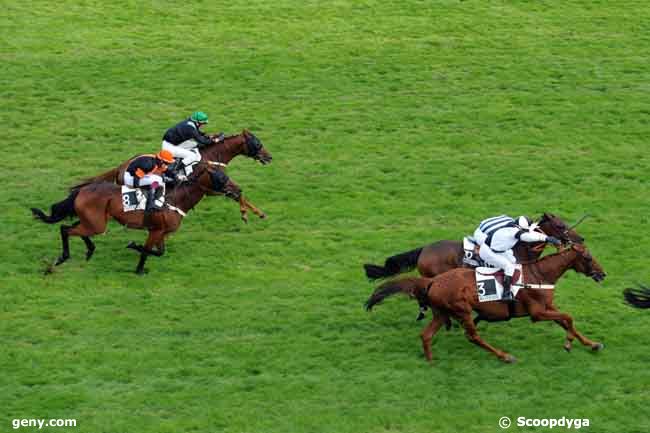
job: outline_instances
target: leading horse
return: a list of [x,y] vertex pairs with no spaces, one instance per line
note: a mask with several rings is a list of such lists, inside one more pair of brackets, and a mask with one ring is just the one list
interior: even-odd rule
[[585,337],[577,331],[570,315],[559,311],[553,302],[554,290],[546,289],[547,285],[554,285],[567,270],[571,269],[588,276],[600,283],[606,275],[602,267],[591,255],[583,244],[571,243],[566,247],[557,253],[546,256],[532,263],[523,265],[523,286],[516,295],[516,302],[510,306],[503,301],[479,302],[476,285],[475,270],[465,268],[457,268],[432,278],[405,278],[387,282],[378,287],[366,302],[366,308],[369,312],[374,306],[393,294],[402,293],[426,303],[432,309],[433,319],[421,333],[422,345],[427,360],[432,361],[431,340],[441,326],[452,318],[460,322],[465,329],[467,337],[471,342],[493,353],[501,360],[508,363],[517,361],[515,357],[486,343],[479,335],[472,317],[472,310],[491,321],[504,321],[514,317],[530,316],[533,321],[553,320],[567,331],[564,347],[567,351],[571,350],[574,337],[594,351],[600,351],[604,346]]
[[86,261],[91,258],[96,248],[90,237],[105,232],[108,220],[112,218],[122,225],[135,229],[147,229],[149,234],[143,247],[132,243],[128,247],[140,252],[140,259],[135,272],[139,274],[144,273],[144,265],[149,255],[160,256],[164,254],[165,248],[164,242],[166,237],[180,228],[183,217],[206,195],[222,194],[236,201],[241,201],[241,189],[222,171],[209,168],[205,163],[192,179],[173,189],[166,196],[166,203],[163,209],[152,214],[150,219],[146,225],[143,211],[124,212],[121,187],[112,182],[95,182],[73,190],[67,198],[51,206],[51,215],[46,215],[42,210],[35,208],[30,209],[35,218],[49,224],[57,223],[68,217],[78,216],[79,220],[71,225],[60,225],[62,252],[55,265],[60,265],[70,258],[69,243],[69,236],[80,236],[87,246]]

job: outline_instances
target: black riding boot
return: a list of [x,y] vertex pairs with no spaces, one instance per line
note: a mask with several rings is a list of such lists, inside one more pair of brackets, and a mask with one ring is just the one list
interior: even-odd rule
[[510,291],[512,281],[512,277],[507,275],[504,276],[503,285],[504,290],[503,293],[502,300],[511,302],[514,301],[511,290]]
[[144,213],[144,226],[149,227],[151,226],[152,221],[151,221],[153,213],[158,209],[155,204],[156,197],[158,194],[158,190],[161,190],[163,188],[159,188],[155,191],[150,188],[146,188],[142,190],[146,197],[146,203]]

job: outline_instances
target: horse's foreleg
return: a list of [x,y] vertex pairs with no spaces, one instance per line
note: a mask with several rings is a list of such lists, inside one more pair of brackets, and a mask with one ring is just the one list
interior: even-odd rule
[[465,313],[458,318],[465,329],[468,340],[473,343],[493,353],[501,360],[507,363],[513,363],[517,361],[515,357],[488,344],[481,338],[477,331],[470,313]]
[[246,207],[252,211],[257,216],[262,219],[266,218],[266,214],[262,211],[259,209],[249,201],[242,196],[241,199]]
[[431,342],[433,337],[437,332],[443,324],[449,320],[448,316],[444,315],[435,315],[430,323],[421,333],[422,344],[425,355],[427,361],[431,361],[432,357]]
[[[574,337],[578,339],[584,346],[589,346],[592,350],[597,351],[601,350],[604,347],[602,343],[592,341],[583,335],[579,332],[577,330],[573,324],[572,318],[567,314],[570,320],[554,319],[553,320],[564,329],[567,331],[566,340],[564,346],[565,350],[570,352],[572,348],[572,344]],[[554,307],[549,307],[547,311],[559,314],[563,314]]]
[[248,222],[248,218],[247,211],[246,201],[243,196],[244,195],[241,195],[239,201],[241,217],[242,221],[246,223]]

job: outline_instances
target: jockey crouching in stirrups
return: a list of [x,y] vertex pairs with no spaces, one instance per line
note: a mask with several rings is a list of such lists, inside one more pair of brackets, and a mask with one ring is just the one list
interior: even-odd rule
[[191,117],[168,129],[164,135],[162,143],[162,149],[170,152],[175,157],[181,159],[185,169],[185,175],[189,176],[193,170],[192,166],[201,161],[201,156],[198,148],[214,143],[223,142],[223,133],[217,137],[211,138],[204,133],[201,129],[204,125],[208,123],[208,117],[204,112],[198,111],[192,114]]
[[165,180],[163,176],[175,179],[175,175],[168,169],[168,165],[174,162],[173,154],[165,150],[161,150],[157,155],[146,155],[140,156],[131,161],[124,174],[124,185],[134,188],[140,188],[147,198],[145,209],[145,226],[150,222],[151,213],[162,208],[155,203],[161,199],[165,191]]
[[531,223],[527,217],[521,216],[516,223],[513,221],[489,233],[480,248],[479,253],[480,257],[487,263],[495,267],[503,269],[505,274],[503,286],[504,287],[503,300],[509,301],[513,301],[514,299],[510,290],[512,279],[515,269],[516,259],[512,250],[519,241],[528,242],[546,242],[557,246],[561,245],[561,241],[553,237],[534,231],[538,225]]
[[479,247],[483,244],[488,236],[500,228],[513,225],[516,223],[514,219],[507,215],[502,215],[494,217],[483,220],[475,230],[473,234],[473,238]]

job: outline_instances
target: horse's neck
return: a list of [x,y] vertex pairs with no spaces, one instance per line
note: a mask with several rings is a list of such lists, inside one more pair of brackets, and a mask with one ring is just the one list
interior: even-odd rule
[[171,204],[179,208],[186,213],[190,211],[205,195],[205,191],[201,186],[198,179],[194,182],[181,184],[175,187],[166,199]]
[[578,255],[574,250],[570,249],[546,256],[535,262],[524,266],[526,278],[525,283],[547,283],[554,284],[570,267]]
[[518,263],[526,264],[538,260],[541,255],[542,251],[533,250],[530,243],[518,242],[513,251]]
[[210,161],[220,162],[226,164],[227,164],[236,156],[243,152],[243,146],[244,141],[243,136],[239,135],[230,137],[226,137],[223,142],[209,145],[204,148],[200,151],[203,158]]

